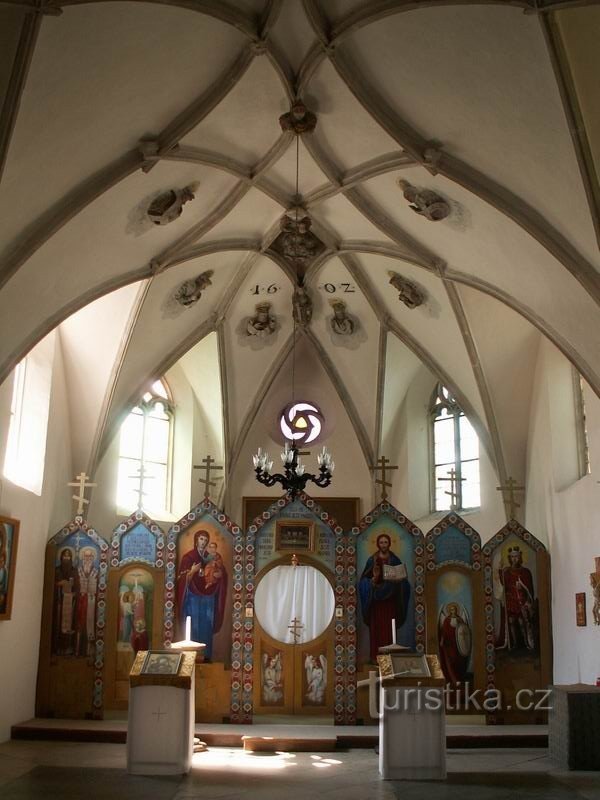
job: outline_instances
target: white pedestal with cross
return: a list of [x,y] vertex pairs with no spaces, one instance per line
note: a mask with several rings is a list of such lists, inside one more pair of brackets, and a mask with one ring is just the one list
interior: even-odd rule
[[146,655],[146,651],[139,651],[130,674],[130,683],[127,746],[127,769],[130,774],[145,775],[158,775],[185,774],[190,772],[193,752],[195,711],[194,681],[195,653],[183,652],[177,674],[145,674],[142,670]]
[[443,682],[437,656],[425,656],[430,666],[431,676],[422,678],[408,677],[392,677],[382,680],[380,685],[379,762],[379,772],[385,780],[438,780],[446,778],[446,732]]

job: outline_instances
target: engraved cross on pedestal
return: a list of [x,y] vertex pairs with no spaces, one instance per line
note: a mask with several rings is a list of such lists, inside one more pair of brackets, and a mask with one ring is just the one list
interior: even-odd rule
[[162,716],[166,716],[168,712],[164,711],[161,711],[160,704],[157,710],[158,711],[152,712],[152,716],[155,716],[157,719],[157,724],[159,724]]

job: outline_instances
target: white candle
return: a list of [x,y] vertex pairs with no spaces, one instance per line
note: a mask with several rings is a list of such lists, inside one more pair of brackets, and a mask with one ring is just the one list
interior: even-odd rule
[[395,646],[396,642],[396,622],[395,618],[393,619],[392,620],[392,642]]
[[186,618],[185,629],[185,640],[190,642],[191,638],[191,616],[187,616]]

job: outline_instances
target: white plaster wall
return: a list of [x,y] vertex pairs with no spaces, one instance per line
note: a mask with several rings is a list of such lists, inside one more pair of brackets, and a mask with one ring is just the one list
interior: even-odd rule
[[[307,485],[307,493],[318,501],[323,497],[360,497],[360,515],[367,514],[374,504],[374,496],[371,477],[356,435],[345,408],[331,380],[310,348],[301,343],[297,348],[296,367],[296,399],[312,400],[319,405],[324,414],[326,421],[335,419],[335,427],[331,434],[316,446],[311,448],[312,456],[303,459],[308,471],[318,473],[316,455],[324,444],[333,453],[335,468],[332,483],[327,489],[320,489],[312,484]],[[242,497],[247,496],[279,496],[283,493],[279,485],[269,488],[257,483],[252,465],[252,457],[259,447],[269,452],[274,461],[273,472],[281,470],[280,452],[284,448],[270,437],[275,427],[273,421],[290,398],[291,388],[291,365],[288,361],[281,370],[257,415],[242,448],[236,464],[233,469],[227,495],[228,503],[227,512],[238,524],[242,524]],[[272,398],[282,397],[279,406]]]
[[[573,399],[570,366],[552,344],[544,340],[540,347],[531,412],[527,478],[526,527],[548,545],[551,554],[554,663],[554,682],[560,684],[577,682],[594,683],[600,675],[600,627],[594,626],[591,612],[593,603],[589,574],[594,571],[594,558],[600,555],[600,492],[597,483],[600,478],[600,400],[587,386],[584,394],[590,450],[591,474],[567,483],[567,469],[573,467],[573,454],[576,450],[574,434],[568,423],[572,410]],[[584,591],[587,595],[588,626],[577,628],[575,618],[575,593]]]
[[[0,700],[0,742],[9,739],[11,726],[34,716],[41,615],[45,544],[72,516],[71,493],[66,484],[72,479],[68,400],[66,392],[60,337],[51,333],[55,338],[55,352],[50,401],[45,470],[41,497],[2,479],[0,498],[0,514],[21,520],[17,556],[12,615],[10,620],[0,622]],[[11,376],[0,388],[0,467],[4,462],[13,382]]]

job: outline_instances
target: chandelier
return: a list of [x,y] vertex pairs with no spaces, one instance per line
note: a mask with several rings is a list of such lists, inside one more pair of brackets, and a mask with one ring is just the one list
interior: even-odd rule
[[335,465],[331,455],[325,446],[317,457],[319,472],[318,477],[305,471],[305,466],[301,463],[298,450],[295,444],[290,445],[287,441],[281,456],[284,473],[271,474],[273,462],[268,453],[262,451],[260,447],[253,457],[253,462],[257,480],[264,485],[270,487],[279,482],[285,491],[292,499],[305,490],[306,484],[310,481],[320,488],[324,488],[330,485]]
[[[287,440],[281,456],[284,472],[272,474],[273,462],[268,453],[259,449],[253,457],[254,470],[259,483],[272,488],[277,482],[292,499],[304,490],[309,481],[322,489],[330,485],[335,465],[331,455],[325,446],[317,456],[319,475],[308,473],[300,460],[297,439],[307,444],[317,438],[321,430],[321,416],[319,410],[311,404],[295,402],[295,365],[296,331],[298,323],[303,330],[310,322],[312,315],[312,304],[304,285],[304,274],[307,264],[306,242],[311,242],[310,219],[307,215],[299,221],[298,208],[300,204],[299,185],[299,145],[300,133],[313,131],[317,119],[311,114],[311,126],[306,128],[294,124],[293,111],[302,108],[308,114],[303,105],[297,102],[290,113],[280,119],[282,126],[295,132],[296,142],[295,220],[285,217],[284,229],[293,228],[293,235],[285,237],[284,256],[296,274],[296,283],[292,302],[294,323],[292,353],[292,401],[282,413],[280,420],[281,430]],[[285,122],[285,117],[290,117],[290,121]]]

